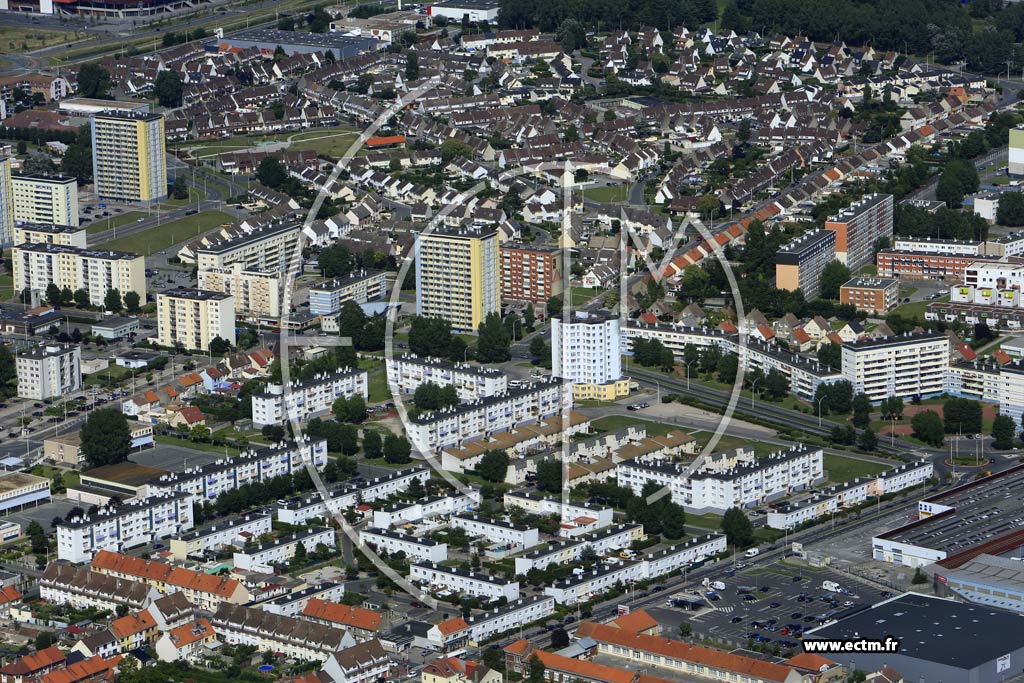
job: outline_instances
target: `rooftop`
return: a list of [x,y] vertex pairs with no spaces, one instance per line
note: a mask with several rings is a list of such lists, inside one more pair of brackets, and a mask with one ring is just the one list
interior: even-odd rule
[[242,41],[250,41],[281,45],[299,45],[324,48],[325,50],[349,45],[358,46],[364,45],[369,41],[376,42],[375,40],[365,37],[348,36],[336,33],[321,34],[293,31],[286,31],[269,28],[250,28],[233,33],[229,40]]

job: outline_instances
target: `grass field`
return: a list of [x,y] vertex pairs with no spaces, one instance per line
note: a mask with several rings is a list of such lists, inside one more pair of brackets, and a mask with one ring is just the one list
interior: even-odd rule
[[194,188],[189,188],[189,197],[186,199],[176,199],[170,198],[162,202],[161,203],[161,207],[166,210],[177,208],[179,208],[188,204],[194,204],[205,198],[205,194],[202,189]]
[[112,228],[135,222],[140,218],[145,218],[150,215],[145,212],[132,211],[113,216],[108,219],[99,220],[89,224],[86,229],[87,234],[92,234],[105,231]]
[[625,185],[608,185],[588,188],[583,189],[584,197],[600,203],[617,203],[627,201],[629,194],[629,186]]
[[219,211],[205,211],[193,216],[189,216],[102,244],[103,248],[132,252],[147,255],[166,249],[174,245],[192,238],[221,224],[233,221],[233,216]]
[[24,27],[5,26],[0,28],[0,46],[3,52],[18,53],[35,50],[56,45],[67,44],[88,36],[85,32],[28,29]]
[[721,528],[722,516],[716,514],[710,513],[699,515],[688,513],[686,515],[686,524],[716,530]]
[[858,477],[873,475],[890,468],[883,464],[865,461],[829,454],[824,454],[824,467],[827,472],[829,480],[834,483],[839,483],[849,481]]
[[574,306],[582,305],[602,293],[602,290],[582,287],[573,287],[570,291],[570,303]]
[[349,148],[358,135],[355,130],[347,127],[328,127],[296,132],[267,135],[242,136],[209,141],[186,147],[195,159],[209,159],[221,154],[261,146],[270,143],[288,142],[288,149],[297,151],[310,150],[332,157],[341,157]]
[[894,309],[891,313],[897,313],[906,318],[920,319],[923,320],[925,312],[930,301],[925,300],[923,301],[913,302],[901,305]]
[[0,275],[0,299],[8,299],[15,296],[13,275]]

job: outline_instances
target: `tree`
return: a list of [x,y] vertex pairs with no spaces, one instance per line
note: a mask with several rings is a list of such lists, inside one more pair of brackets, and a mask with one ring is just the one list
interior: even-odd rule
[[81,451],[91,467],[115,464],[125,461],[130,453],[130,430],[125,416],[119,409],[107,408],[92,411],[80,431]]
[[703,300],[707,293],[710,277],[706,270],[696,265],[690,265],[685,268],[682,279],[679,286],[678,295],[690,299]]
[[929,582],[928,576],[924,573],[920,567],[917,567],[912,578],[912,584],[918,585],[925,584]]
[[827,365],[834,370],[841,370],[842,346],[833,342],[829,342],[821,345],[818,350],[817,355],[819,361]]
[[944,441],[944,429],[943,420],[935,411],[927,410],[918,413],[914,415],[911,421],[912,430],[915,437],[934,447],[941,447]]
[[722,531],[726,534],[728,543],[740,548],[746,547],[754,543],[753,527],[749,519],[743,511],[737,507],[731,507],[724,515],[721,524]]
[[109,73],[99,63],[91,62],[83,65],[78,72],[76,80],[78,94],[83,97],[90,98],[108,99],[111,82]]
[[15,380],[17,375],[15,359],[8,346],[0,345],[0,388],[7,386],[11,381]]
[[451,322],[443,318],[435,317],[417,316],[412,319],[408,341],[409,348],[412,353],[422,357],[443,357],[447,356],[452,343]]
[[397,436],[393,434],[389,434],[384,438],[383,445],[384,460],[390,464],[408,464],[411,460],[411,446],[408,440],[403,437]]
[[723,383],[730,384],[735,383],[738,372],[739,359],[737,355],[729,353],[723,356],[718,363],[717,368],[717,372],[718,380]]
[[869,398],[863,393],[859,393],[854,398],[852,406],[853,413],[851,421],[857,427],[861,429],[866,429],[870,421],[871,404]]
[[902,419],[904,411],[904,404],[902,398],[895,396],[891,396],[886,398],[881,402],[880,407],[883,418],[887,420],[894,419]]
[[957,433],[980,433],[982,429],[982,408],[980,402],[964,398],[952,397],[943,402],[943,419],[945,432],[950,434]]
[[712,193],[706,193],[697,199],[697,210],[702,219],[709,220],[715,217],[721,209],[721,205],[720,201],[716,195]]
[[183,94],[183,85],[179,73],[173,69],[166,69],[159,72],[155,81],[154,87],[154,91],[161,106],[172,108],[181,106]]
[[[323,248],[318,257],[318,263],[324,278],[340,278],[347,277],[355,268],[355,260],[352,256],[348,246],[342,243],[336,243]],[[365,322],[365,313],[362,318]]]
[[492,450],[485,453],[476,469],[481,476],[488,481],[497,483],[505,480],[509,463],[509,457],[505,451],[497,450]]
[[171,193],[173,199],[181,200],[185,200],[189,198],[189,190],[184,175],[178,175],[173,182]]
[[1018,192],[1006,192],[999,195],[999,200],[997,212],[997,223],[1008,226],[1017,227],[1024,225],[1024,193]]
[[567,647],[570,643],[570,639],[566,629],[559,627],[552,630],[551,635],[551,644],[552,648],[562,648]]
[[56,642],[53,634],[48,631],[40,631],[36,637],[33,644],[37,651],[40,651],[52,646]]
[[556,40],[562,49],[566,54],[570,54],[576,50],[584,46],[586,39],[586,29],[579,21],[573,18],[566,18],[558,27]]
[[483,363],[499,363],[509,361],[511,357],[510,347],[511,339],[508,330],[502,321],[500,313],[491,311],[480,324],[478,328],[478,339],[476,353],[477,360]]
[[546,674],[546,667],[542,661],[535,655],[532,655],[528,661],[527,676],[528,683],[544,683]]
[[282,163],[277,159],[272,156],[268,155],[262,158],[257,168],[256,175],[257,180],[268,187],[276,189],[282,185],[288,178],[288,174]]
[[117,289],[109,289],[104,298],[104,308],[109,312],[116,313],[121,311],[122,307],[122,299],[120,293]]
[[290,563],[292,567],[302,567],[306,564],[308,557],[306,548],[303,542],[299,542],[295,544],[295,550]]
[[995,417],[993,421],[991,433],[994,440],[993,445],[996,448],[1002,450],[1012,448],[1016,430],[1016,423],[1010,416],[1001,414]]
[[820,277],[821,297],[827,299],[838,300],[841,286],[850,279],[850,271],[846,266],[837,260],[833,260],[825,266]]
[[383,453],[382,446],[382,440],[379,432],[372,430],[365,430],[362,444],[364,456],[369,459],[373,459],[381,457]]
[[129,291],[124,294],[123,299],[123,304],[128,313],[135,314],[140,312],[140,298],[139,294],[133,291]]
[[59,308],[61,303],[61,290],[55,283],[50,282],[46,289],[46,301],[54,308]]
[[860,434],[857,441],[857,445],[864,450],[869,451],[874,451],[878,445],[878,439],[875,433],[869,428],[865,428]]
[[692,626],[690,622],[683,621],[679,624],[678,628],[678,632],[681,638],[689,638],[692,634]]
[[446,165],[451,161],[457,157],[472,158],[473,154],[473,150],[465,143],[455,138],[450,138],[441,144],[438,150],[441,156],[442,164]]
[[538,490],[554,493],[558,493],[562,491],[562,467],[561,462],[554,460],[543,460],[537,463],[536,483]]
[[420,72],[418,60],[418,55],[413,51],[409,51],[406,56],[405,75],[407,80],[418,80]]
[[219,356],[223,356],[230,352],[231,348],[231,344],[226,340],[219,336],[218,336],[211,340],[208,349],[211,355]]

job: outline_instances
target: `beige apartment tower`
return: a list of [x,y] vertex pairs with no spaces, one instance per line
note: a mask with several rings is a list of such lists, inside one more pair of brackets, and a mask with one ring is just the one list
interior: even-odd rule
[[93,169],[96,193],[99,198],[148,205],[167,198],[167,178],[164,121],[164,115],[137,111],[106,111],[92,116]]
[[187,349],[207,351],[211,342],[218,337],[233,345],[235,344],[235,301],[232,295],[214,291],[191,288],[177,288],[157,295],[158,344],[171,347],[179,344]]

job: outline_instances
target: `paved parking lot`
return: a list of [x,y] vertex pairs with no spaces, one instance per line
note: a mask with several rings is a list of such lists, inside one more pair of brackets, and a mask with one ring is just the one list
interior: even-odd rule
[[[775,564],[764,568],[753,567],[741,569],[731,576],[724,572],[710,580],[724,582],[727,589],[717,591],[718,601],[703,600],[711,608],[693,612],[684,612],[675,608],[663,608],[679,615],[678,622],[688,618],[695,635],[729,645],[742,646],[752,639],[766,645],[778,645],[784,649],[796,649],[799,645],[799,635],[803,630],[819,623],[818,619],[857,605],[876,603],[886,598],[884,591],[829,569],[804,568],[793,565]],[[825,591],[821,586],[826,580],[839,584],[840,592]],[[739,587],[749,587],[753,592],[741,593]]]

